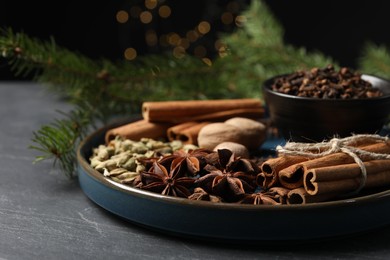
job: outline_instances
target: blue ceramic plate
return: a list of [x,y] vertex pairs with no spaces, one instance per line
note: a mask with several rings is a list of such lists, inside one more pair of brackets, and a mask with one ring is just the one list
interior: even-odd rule
[[[88,137],[80,144],[77,152],[79,166],[78,171],[79,182],[84,193],[94,202],[105,209],[131,222],[157,230],[175,234],[205,239],[217,239],[229,241],[281,243],[293,241],[297,242],[310,240],[334,238],[363,232],[390,224],[390,190],[385,190],[377,193],[350,199],[302,205],[248,205],[224,203],[213,203],[205,201],[194,201],[186,199],[162,195],[119,184],[105,177],[100,173],[90,167],[88,160],[93,149],[104,142],[104,133],[113,126],[98,130]],[[282,140],[269,140],[264,147],[272,147]]]

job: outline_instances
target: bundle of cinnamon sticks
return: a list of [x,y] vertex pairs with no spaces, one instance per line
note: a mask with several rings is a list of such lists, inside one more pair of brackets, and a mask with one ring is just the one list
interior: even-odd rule
[[264,117],[264,108],[262,102],[258,99],[224,99],[222,100],[205,100],[171,101],[149,102],[144,102],[142,106],[142,113],[143,119],[126,125],[109,130],[106,134],[105,139],[106,143],[115,138],[115,136],[119,135],[129,139],[138,140],[143,137],[150,138],[154,138],[166,137],[171,141],[176,140],[180,140],[186,143],[197,144],[197,137],[201,128],[211,122],[217,122],[236,117],[243,117],[253,119],[258,119]]
[[283,187],[285,190],[286,200],[288,204],[301,204],[326,201],[352,194],[363,186],[364,189],[382,187],[390,185],[390,141],[377,140],[370,138],[366,139],[362,138],[363,142],[357,143],[353,146],[363,153],[359,157],[364,166],[365,176],[362,172],[362,166],[358,165],[350,154],[343,152],[337,152],[316,158],[312,158],[300,155],[284,155],[265,161],[261,166],[262,173],[257,177],[257,183],[265,189],[269,189],[273,187]]

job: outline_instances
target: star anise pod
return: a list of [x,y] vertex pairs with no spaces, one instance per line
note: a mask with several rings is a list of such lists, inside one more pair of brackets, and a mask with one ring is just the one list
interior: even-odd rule
[[267,205],[271,205],[286,204],[287,199],[287,195],[290,190],[282,187],[274,187],[268,190],[250,194],[246,194],[243,199],[239,201],[239,203],[246,204],[251,204],[258,205],[262,204]]
[[243,172],[222,172],[213,178],[212,185],[212,191],[214,195],[220,196],[226,200],[226,201],[231,202],[236,201],[249,192],[253,192],[255,188],[248,183],[253,182],[253,177]]
[[185,150],[180,150],[176,151],[171,155],[163,157],[158,161],[159,163],[167,168],[169,168],[171,164],[180,164],[182,170],[186,171],[187,175],[194,176],[200,171],[201,171],[205,164],[205,156],[211,152],[205,149],[195,149],[188,152],[183,151]]
[[203,188],[198,187],[194,189],[194,193],[188,197],[188,199],[195,200],[200,200],[214,202],[221,202],[222,200],[221,198],[217,196],[211,195],[202,189]]
[[214,170],[203,176],[195,180],[195,184],[199,187],[203,188],[206,192],[211,193],[212,193],[213,181],[217,176],[222,176],[225,174],[221,171],[219,170]]
[[268,190],[267,189],[267,194],[272,195],[274,199],[282,204],[286,204],[287,202],[288,193],[292,190],[282,187],[273,187]]
[[217,150],[218,158],[218,164],[204,166],[210,172],[195,181],[196,184],[204,189],[208,192],[221,197],[228,202],[232,201],[236,201],[242,198],[247,193],[252,193],[255,189],[255,182],[254,184],[255,177],[258,171],[256,165],[252,165],[249,161],[241,161],[242,159],[238,157],[236,158],[230,150],[225,149]]
[[239,202],[239,203],[244,204],[263,205],[277,205],[281,204],[279,201],[275,200],[275,199],[272,195],[265,192],[257,192],[259,193],[246,194]]
[[218,149],[217,152],[214,152],[206,156],[206,162],[208,167],[212,166],[213,167],[219,169],[225,169],[230,159],[233,154],[230,150],[226,149]]
[[183,177],[183,172],[181,169],[181,165],[179,161],[174,161],[171,163],[170,172],[161,164],[157,162],[154,162],[152,168],[147,172],[142,172],[140,176],[141,176],[141,183],[136,187],[146,190],[152,191],[164,195],[168,195],[186,198],[191,195],[190,189],[194,182],[194,179],[189,177]]
[[255,163],[251,160],[235,156],[233,152],[227,149],[219,149],[216,153],[208,155],[206,158],[208,164],[204,170],[212,171],[217,169],[221,170],[225,170],[230,172],[234,172],[241,171],[253,175],[257,175],[260,171],[260,167]]

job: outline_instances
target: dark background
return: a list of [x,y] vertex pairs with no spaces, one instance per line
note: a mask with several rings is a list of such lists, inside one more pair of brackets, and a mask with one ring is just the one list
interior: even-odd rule
[[[146,28],[152,26],[161,31],[172,31],[183,33],[193,27],[202,20],[217,20],[227,4],[232,1],[205,0],[165,1],[172,9],[172,14],[170,18],[147,26],[140,24],[119,24],[115,17],[117,11],[135,4],[143,5],[143,1],[103,1],[99,3],[67,0],[69,1],[3,1],[0,11],[0,27],[12,27],[16,31],[23,31],[31,36],[47,40],[52,35],[59,45],[97,59],[103,57],[113,60],[123,59],[123,50],[129,46],[135,46],[140,55],[161,52],[162,49],[145,47],[144,36]],[[290,44],[305,47],[309,50],[317,50],[336,59],[343,66],[355,67],[363,45],[367,41],[389,45],[390,37],[388,30],[390,19],[388,12],[390,5],[390,1],[381,0],[367,1],[341,1],[337,0],[319,1],[296,0],[292,1],[278,0],[267,0],[266,2],[285,29],[285,41]],[[6,80],[15,79],[3,59],[0,63],[0,79]],[[213,26],[217,29],[207,36],[210,41],[214,40],[220,31],[229,32],[235,28]],[[236,1],[242,7],[251,1]]]

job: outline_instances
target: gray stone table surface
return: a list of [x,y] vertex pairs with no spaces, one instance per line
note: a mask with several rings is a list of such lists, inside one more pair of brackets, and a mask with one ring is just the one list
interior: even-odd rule
[[65,102],[51,94],[38,84],[22,82],[0,82],[0,239],[0,259],[269,259],[390,259],[390,226],[363,234],[341,239],[289,246],[239,245],[200,241],[192,239],[171,236],[143,228],[127,222],[99,207],[85,196],[76,179],[70,180],[52,166],[52,161],[31,164],[38,152],[27,148],[32,142],[33,131],[37,131],[41,125],[49,123],[61,116],[56,110],[66,111],[70,108]]

